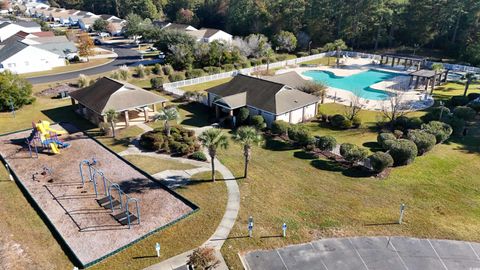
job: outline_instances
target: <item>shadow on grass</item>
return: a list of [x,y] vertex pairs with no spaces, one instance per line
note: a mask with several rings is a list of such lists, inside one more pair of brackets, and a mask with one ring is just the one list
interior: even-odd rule
[[269,138],[267,138],[265,143],[263,147],[266,149],[274,151],[288,151],[296,149],[297,148],[293,146],[289,143],[279,139]]
[[317,158],[314,154],[300,150],[293,153],[294,157],[301,159],[308,160],[313,160]]
[[370,172],[361,168],[356,166],[350,167],[335,161],[318,159],[310,162],[311,165],[316,168],[322,170],[334,172],[340,172],[345,176],[355,178],[364,178],[373,176],[372,172]]
[[195,102],[191,102],[189,103],[184,103],[179,105],[178,108],[182,110],[187,111],[181,124],[186,125],[197,127],[209,126],[212,122],[210,120],[211,113],[210,108],[202,104]]
[[361,145],[367,148],[371,151],[374,152],[383,151],[383,150],[380,145],[376,142],[366,142]]

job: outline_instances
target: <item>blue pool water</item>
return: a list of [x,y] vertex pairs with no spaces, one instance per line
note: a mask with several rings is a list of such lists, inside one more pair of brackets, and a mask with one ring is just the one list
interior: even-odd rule
[[376,100],[386,100],[390,95],[385,91],[373,89],[370,86],[383,81],[391,79],[397,76],[407,76],[401,74],[375,70],[370,70],[353,75],[345,77],[336,76],[334,73],[327,71],[321,71],[316,70],[312,71],[307,71],[302,73],[304,76],[311,77],[314,81],[323,83],[331,87],[349,91],[365,99]]

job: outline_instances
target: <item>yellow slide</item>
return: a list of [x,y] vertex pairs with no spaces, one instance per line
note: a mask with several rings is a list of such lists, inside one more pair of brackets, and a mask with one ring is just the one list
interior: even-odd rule
[[67,133],[65,131],[52,129],[50,126],[50,123],[47,121],[40,121],[42,122],[38,125],[41,125],[45,131],[56,133],[58,135],[62,135]]
[[59,154],[60,152],[56,144],[54,143],[50,143],[49,145],[51,149],[54,154]]

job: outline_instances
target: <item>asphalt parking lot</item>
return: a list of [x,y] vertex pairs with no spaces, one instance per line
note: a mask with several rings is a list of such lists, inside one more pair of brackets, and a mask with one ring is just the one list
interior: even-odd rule
[[304,244],[296,245],[268,251],[252,251],[241,258],[247,270],[279,270],[283,269],[308,270],[316,269],[323,270],[362,269],[371,270],[375,269],[390,270],[443,270],[480,270],[480,244],[460,241],[423,239],[400,237],[358,237],[354,238],[325,239]]

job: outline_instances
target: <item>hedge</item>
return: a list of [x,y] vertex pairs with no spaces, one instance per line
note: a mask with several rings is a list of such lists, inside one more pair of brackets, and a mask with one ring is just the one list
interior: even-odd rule
[[378,173],[382,172],[387,168],[393,166],[394,162],[394,161],[391,155],[387,153],[381,152],[377,152],[375,153],[369,157],[370,163],[374,172]]
[[427,124],[423,124],[422,126],[422,130],[424,130],[429,133],[435,135],[437,144],[441,143],[445,141],[449,138],[453,131],[452,127],[449,125],[445,123],[437,121],[432,121]]
[[418,151],[418,155],[422,155],[427,152],[431,150],[432,150],[436,143],[436,139],[435,136],[422,130],[410,130],[408,133],[407,138],[413,142],[414,142],[417,147]]
[[400,140],[393,141],[393,142],[390,146],[389,154],[391,155],[394,161],[394,165],[399,166],[403,165],[407,165],[414,161],[417,155],[418,155],[418,151],[417,147],[414,142],[404,139],[398,139]]

